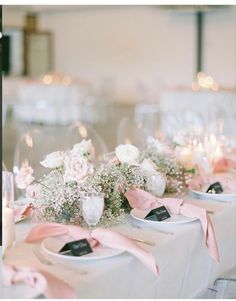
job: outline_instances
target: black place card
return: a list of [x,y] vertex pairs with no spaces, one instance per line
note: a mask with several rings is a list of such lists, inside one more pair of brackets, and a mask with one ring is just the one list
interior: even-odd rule
[[82,256],[90,253],[93,252],[93,251],[87,239],[80,239],[82,240],[71,241],[73,242],[66,243],[63,247],[59,252],[59,253],[67,255],[80,256]]
[[165,206],[161,206],[161,207],[156,208],[152,210],[148,213],[144,219],[155,221],[162,221],[167,219],[171,217],[168,211]]
[[223,189],[220,183],[221,182],[216,182],[212,184],[211,184],[207,190],[206,193],[219,194],[223,192]]

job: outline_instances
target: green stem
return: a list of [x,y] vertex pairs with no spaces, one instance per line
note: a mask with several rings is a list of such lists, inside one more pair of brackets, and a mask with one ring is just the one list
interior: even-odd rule
[[35,180],[35,183],[39,184],[51,191],[52,191],[49,187],[44,184],[40,182]]

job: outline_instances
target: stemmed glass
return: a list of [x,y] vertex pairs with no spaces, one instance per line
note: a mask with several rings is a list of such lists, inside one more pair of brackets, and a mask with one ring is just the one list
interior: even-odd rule
[[82,207],[82,214],[84,219],[88,225],[89,227],[89,233],[91,234],[92,231],[99,221],[103,213],[104,205],[104,195],[103,193],[95,192],[92,192],[81,195]]

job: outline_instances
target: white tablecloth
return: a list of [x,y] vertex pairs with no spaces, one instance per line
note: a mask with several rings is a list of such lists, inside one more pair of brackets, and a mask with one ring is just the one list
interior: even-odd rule
[[[194,298],[211,285],[216,278],[235,267],[236,263],[236,202],[228,203],[193,199],[189,196],[185,198],[190,202],[206,208],[215,212],[211,216],[216,232],[221,260],[219,264],[213,261],[208,252],[203,240],[203,232],[199,221],[186,224],[168,230],[174,232],[174,235],[163,234],[153,229],[147,228],[139,229],[132,227],[129,223],[117,226],[116,229],[120,232],[155,242],[157,246],[153,247],[142,244],[142,246],[150,250],[153,254],[160,269],[160,276],[156,277],[140,262],[135,258],[127,253],[108,259],[84,264],[79,264],[66,267],[62,265],[47,266],[40,263],[33,253],[33,249],[37,246],[34,244],[27,244],[22,241],[26,234],[33,225],[26,221],[16,225],[17,241],[15,248],[10,250],[6,253],[5,259],[5,263],[40,267],[67,281],[76,289],[78,298]],[[127,217],[129,222],[132,221],[132,217]]]
[[203,127],[204,132],[207,127],[211,134],[217,131],[216,124],[219,120],[224,121],[223,133],[228,136],[235,136],[236,134],[235,120],[236,108],[236,93],[232,92],[220,91],[216,92],[204,91],[195,92],[191,91],[173,91],[162,93],[158,102],[156,103],[141,103],[135,106],[135,118],[136,122],[141,123],[146,127],[154,134],[157,128],[168,136],[171,137],[179,131],[182,130],[195,130]]

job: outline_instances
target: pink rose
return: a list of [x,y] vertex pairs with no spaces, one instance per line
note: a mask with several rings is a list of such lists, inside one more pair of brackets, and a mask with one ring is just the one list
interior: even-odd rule
[[73,156],[72,152],[68,152],[65,157],[64,162],[65,168],[64,181],[66,182],[73,181],[80,182],[90,174],[94,173],[94,168],[92,164],[89,162],[83,157],[76,155],[78,156]]
[[38,185],[29,185],[26,189],[26,197],[36,199],[38,195],[39,191],[39,189]]
[[24,189],[26,188],[33,182],[34,178],[32,175],[34,171],[33,170],[29,165],[27,161],[26,163],[23,163],[21,168],[17,174],[15,178],[16,184],[19,189]]

